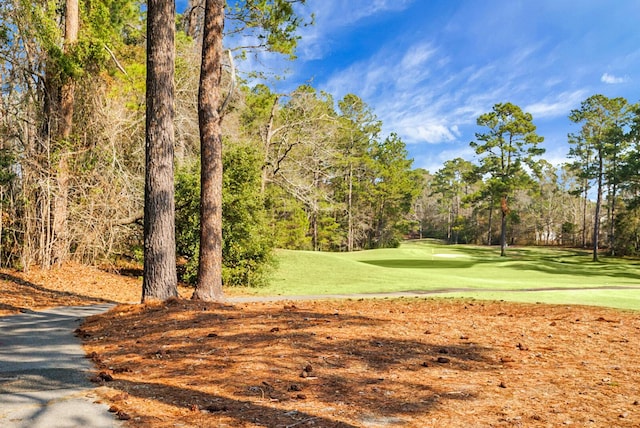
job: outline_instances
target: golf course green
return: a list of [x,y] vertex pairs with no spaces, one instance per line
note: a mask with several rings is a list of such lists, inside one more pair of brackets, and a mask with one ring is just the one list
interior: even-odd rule
[[278,250],[276,254],[277,263],[268,286],[254,290],[254,293],[281,296],[351,294],[414,293],[428,297],[470,297],[482,299],[563,304],[579,304],[596,305],[627,309],[640,309],[640,260],[604,257],[598,262],[593,262],[589,251],[562,248],[536,247],[508,247],[507,257],[500,257],[498,247],[460,245],[446,245],[434,240],[405,241],[399,248],[372,250],[348,253],[334,253],[303,251]]

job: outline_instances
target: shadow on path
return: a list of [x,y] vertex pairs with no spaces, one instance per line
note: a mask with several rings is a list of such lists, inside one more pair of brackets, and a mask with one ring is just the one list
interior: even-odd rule
[[96,405],[90,397],[93,387],[88,378],[92,366],[86,358],[79,340],[72,333],[84,317],[106,311],[113,305],[94,306],[55,308],[39,312],[31,312],[0,318],[0,424],[3,428],[64,427],[115,427],[117,423],[104,405]]

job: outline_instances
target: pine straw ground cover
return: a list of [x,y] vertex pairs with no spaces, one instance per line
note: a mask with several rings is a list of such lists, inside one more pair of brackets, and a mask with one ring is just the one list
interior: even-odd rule
[[[223,305],[174,300],[162,305],[119,305],[107,314],[89,319],[78,332],[90,357],[97,363],[96,379],[114,379],[103,383],[98,392],[131,427],[510,427],[554,427],[561,426],[640,427],[639,313],[578,306],[531,305],[463,300],[416,299],[374,300],[331,300]],[[67,265],[60,269],[24,273],[0,270],[0,315],[54,306],[133,302],[140,299],[140,280],[78,265]],[[182,296],[188,296],[191,290],[181,289]]]
[[98,378],[114,379],[100,388],[104,397],[134,427],[511,427],[555,427],[559,426],[640,427],[640,375],[638,355],[639,313],[586,307],[531,305],[493,302],[428,299],[371,300],[337,300],[224,305],[175,300],[155,305],[121,305],[107,314],[89,319],[78,333],[85,340],[85,348],[102,372]]
[[[139,302],[141,297],[141,280],[134,276],[125,276],[92,267],[70,262],[65,264],[61,267],[45,270],[34,267],[27,272],[9,269],[0,269],[0,316],[13,314],[28,310],[36,310],[59,306],[78,306],[105,303],[124,303]],[[191,291],[184,287],[180,287],[179,291],[182,296],[187,296]]]

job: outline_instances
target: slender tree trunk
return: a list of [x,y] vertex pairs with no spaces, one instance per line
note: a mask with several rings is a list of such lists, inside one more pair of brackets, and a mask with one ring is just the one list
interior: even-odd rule
[[269,114],[269,122],[267,122],[267,129],[265,133],[264,140],[264,163],[262,166],[262,179],[260,182],[260,193],[263,197],[265,191],[267,187],[267,181],[269,177],[269,159],[271,147],[271,141],[273,138],[273,121],[276,115],[276,110],[278,107],[278,103],[279,97],[275,97],[271,106],[271,111]]
[[147,4],[147,64],[146,97],[146,163],[145,186],[144,231],[144,271],[142,301],[165,300],[177,296],[177,282],[175,244],[174,160],[174,74],[175,2],[164,0],[149,0]]
[[451,244],[458,244],[458,233],[456,225],[456,221],[458,217],[458,207],[457,200],[458,196],[456,193],[451,201]]
[[[318,226],[319,216],[319,188],[320,178],[319,165],[315,165],[313,171],[313,175],[312,182],[313,192],[311,196],[310,206],[311,212],[310,224],[312,236],[312,245],[313,251],[320,251],[319,240],[319,224]],[[314,155],[314,159],[316,158]],[[315,153],[315,147],[314,150]]]
[[353,252],[354,242],[353,217],[352,211],[353,203],[353,165],[350,161],[349,168],[349,172],[348,195],[348,232],[347,230],[348,236],[347,238],[348,242],[348,252]]
[[[73,122],[75,91],[75,83],[72,77],[68,77],[60,89],[60,119],[57,137],[60,153],[56,172],[57,186],[57,191],[54,198],[52,233],[53,235],[52,262],[59,264],[67,259],[69,250],[68,223],[68,209],[70,173],[66,148],[73,129]],[[67,53],[77,44],[79,28],[79,9],[78,0],[66,0],[65,15],[65,39],[64,48]]]
[[587,220],[586,222],[587,215],[588,193],[588,182],[585,178],[584,187],[583,201],[582,224],[582,230],[581,245],[583,249],[587,247],[586,241],[587,233]]
[[609,243],[611,256],[615,256],[615,232],[616,210],[616,201],[617,185],[614,183],[612,186],[611,200],[610,217]]
[[452,227],[453,229],[452,220],[453,213],[452,215],[453,209],[453,205],[451,204],[448,211],[447,216],[447,229],[446,231],[447,241],[450,245],[452,242]]
[[188,36],[197,41],[201,39],[203,31],[202,26],[204,19],[203,15],[204,13],[204,0],[189,0],[184,13],[184,31]]
[[201,145],[201,200],[200,209],[201,221],[198,278],[197,285],[192,297],[194,299],[210,301],[218,301],[224,298],[222,286],[222,184],[223,180],[222,157],[221,104],[220,86],[222,75],[222,43],[224,19],[224,0],[206,0],[202,50],[202,57],[198,103],[199,122]]
[[598,155],[598,172],[597,195],[596,203],[594,224],[593,239],[593,261],[596,262],[598,261],[599,233],[600,233],[600,214],[602,202],[603,173],[603,156],[602,149],[600,149]]
[[492,240],[492,231],[493,211],[493,197],[491,197],[490,200],[489,211],[488,222],[487,243],[488,246],[491,246]]
[[506,239],[507,219],[508,211],[507,200],[507,196],[501,196],[501,232],[500,245],[501,249],[500,254],[502,257],[506,256]]

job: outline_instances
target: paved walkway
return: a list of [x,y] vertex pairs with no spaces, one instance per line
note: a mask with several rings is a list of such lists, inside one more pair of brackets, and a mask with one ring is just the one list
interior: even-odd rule
[[80,342],[73,334],[83,317],[107,311],[109,305],[57,308],[36,312],[31,312],[0,318],[0,428],[104,428],[121,426],[105,404],[95,404],[96,397],[92,393],[94,386],[88,380],[92,365],[85,355]]

